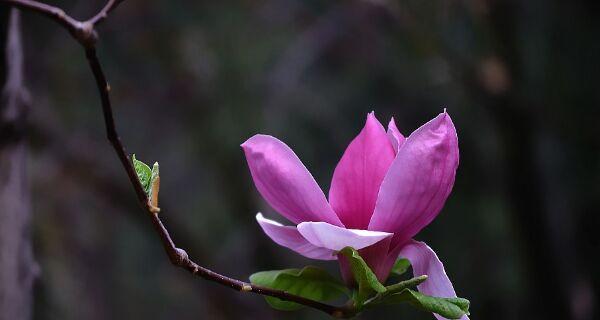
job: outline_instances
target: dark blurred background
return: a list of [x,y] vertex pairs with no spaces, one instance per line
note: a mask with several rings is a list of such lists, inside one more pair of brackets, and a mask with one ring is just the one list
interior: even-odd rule
[[[447,107],[458,129],[461,159],[454,190],[438,218],[416,237],[436,249],[459,295],[471,300],[472,319],[593,319],[598,316],[600,171],[599,106],[600,6],[598,1],[402,1],[382,0],[360,1],[143,1],[127,0],[102,24],[98,52],[110,82],[117,124],[127,149],[145,162],[161,162],[161,215],[176,241],[200,264],[243,280],[255,271],[318,264],[337,272],[337,264],[310,261],[270,242],[253,218],[259,209],[275,217],[255,190],[239,145],[254,133],[269,133],[291,145],[327,194],[333,170],[347,144],[363,126],[367,112],[373,110],[384,124],[393,115],[405,136]],[[23,19],[26,83],[32,97],[28,130],[29,152],[27,167],[31,193],[34,254],[41,271],[35,286],[34,319],[327,319],[316,310],[286,313],[271,310],[260,296],[241,294],[194,277],[170,264],[148,219],[137,205],[135,195],[105,136],[98,94],[81,48],[61,27],[41,16],[25,12]],[[431,315],[403,305],[364,313],[360,319],[433,319]],[[79,19],[91,16],[103,5],[102,1],[51,1]]]

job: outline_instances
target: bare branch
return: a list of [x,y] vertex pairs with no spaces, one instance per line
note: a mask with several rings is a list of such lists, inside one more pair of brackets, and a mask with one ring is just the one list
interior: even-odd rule
[[75,31],[78,21],[69,16],[61,9],[57,7],[46,4],[40,2],[27,0],[1,0],[4,2],[15,7],[31,11],[37,12],[43,14],[59,23],[60,24],[71,32]]
[[88,20],[88,22],[95,26],[99,24],[107,18],[109,13],[116,8],[119,4],[123,2],[125,0],[109,0],[107,3],[95,16]]
[[[101,16],[96,18],[98,15],[87,21],[80,21],[67,14],[61,8],[36,1],[26,0],[0,0],[0,3],[5,3],[14,7],[39,13],[44,15],[52,19],[68,30],[73,37],[81,44],[85,47],[93,47],[97,39],[97,34],[94,29],[94,20],[99,22],[102,20]],[[106,5],[99,14],[105,11],[104,15],[116,5],[114,4],[110,6]],[[114,2],[116,1],[110,1],[109,4]]]
[[282,291],[255,285],[222,275],[199,265],[190,259],[186,251],[177,247],[171,238],[168,231],[157,214],[153,210],[148,198],[144,191],[135,171],[133,164],[121,141],[115,125],[110,96],[110,87],[97,56],[95,44],[97,39],[95,26],[104,21],[110,12],[125,0],[109,0],[105,6],[94,16],[90,19],[85,21],[79,21],[66,14],[62,9],[35,1],[25,0],[0,0],[0,3],[5,3],[9,5],[43,14],[57,22],[70,32],[79,43],[83,46],[88,63],[95,79],[101,102],[107,137],[114,149],[134,189],[139,203],[150,217],[156,232],[160,238],[165,251],[173,265],[180,267],[204,279],[244,292],[250,292],[262,295],[274,297],[284,300],[294,302],[319,310],[337,318],[348,318],[356,315],[356,310],[350,306],[334,306],[309,299]]

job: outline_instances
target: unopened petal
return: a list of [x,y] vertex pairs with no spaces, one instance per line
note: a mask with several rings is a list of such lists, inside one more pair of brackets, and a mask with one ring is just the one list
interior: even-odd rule
[[410,239],[435,218],[443,206],[453,186],[458,162],[458,142],[455,129],[449,115],[444,112],[418,129],[409,136],[401,147],[381,186],[374,213],[369,224],[369,230],[385,231],[395,233],[394,246]]
[[332,207],[347,228],[366,229],[368,225],[374,210],[378,192],[384,177],[395,156],[395,153],[384,129],[373,113],[369,113],[364,127],[358,135],[348,146],[335,169],[329,194],[329,200]]
[[257,221],[263,230],[275,243],[288,248],[306,257],[321,260],[332,260],[336,259],[333,251],[328,249],[315,246],[306,240],[298,231],[296,227],[292,226],[284,226],[279,223],[269,219],[264,218],[262,214],[258,213],[256,216]]
[[[450,298],[457,297],[454,288],[446,273],[443,265],[433,250],[423,242],[411,240],[400,250],[400,256],[407,258],[411,263],[413,270],[413,274],[415,277],[423,275],[429,276],[426,281],[417,286],[418,290],[422,293],[430,296]],[[438,319],[447,319],[435,314],[433,315]],[[468,316],[464,315],[461,320],[469,320]]]
[[262,135],[255,135],[246,141],[242,146],[255,184],[258,190],[264,198],[274,209],[294,223],[306,221],[323,221],[337,225],[342,225],[338,217],[331,208],[322,191],[312,176],[293,151],[285,144],[272,136]]
[[391,233],[374,231],[351,229],[343,228],[322,222],[303,222],[298,225],[298,230],[303,237],[315,246],[337,251],[349,246],[357,250],[370,246],[392,235]]

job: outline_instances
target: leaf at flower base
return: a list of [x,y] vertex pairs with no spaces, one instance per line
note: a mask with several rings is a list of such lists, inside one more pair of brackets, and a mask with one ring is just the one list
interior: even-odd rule
[[399,293],[406,289],[415,287],[422,283],[428,279],[428,275],[423,275],[415,277],[387,286],[386,287],[386,292],[378,293],[373,297],[364,302],[364,307],[368,307],[370,308],[382,304],[386,304],[387,298],[392,295]]
[[147,196],[150,192],[151,183],[152,171],[148,165],[143,162],[136,159],[135,154],[132,154],[132,160],[137,176]]
[[350,247],[346,247],[338,252],[345,256],[350,266],[355,279],[358,285],[358,291],[354,298],[357,307],[361,307],[366,300],[375,294],[385,292],[387,289],[378,280],[376,276],[359,254],[358,251]]
[[410,261],[408,259],[404,258],[399,258],[395,263],[391,271],[393,275],[394,274],[397,275],[401,275],[405,273],[411,265]]
[[[344,284],[329,274],[324,269],[312,266],[308,266],[301,269],[291,269],[268,271],[259,272],[250,276],[250,282],[253,284],[280,290],[306,298],[317,301],[326,301],[333,300],[343,295],[349,296],[349,291]],[[279,310],[288,311],[296,310],[302,307],[302,305],[272,297],[265,297],[266,301],[274,308]]]
[[380,304],[395,304],[407,302],[422,310],[435,313],[443,317],[450,319],[459,319],[464,315],[469,315],[469,300],[462,298],[445,298],[428,296],[416,291],[409,289],[405,289],[400,292],[386,297],[377,303]]

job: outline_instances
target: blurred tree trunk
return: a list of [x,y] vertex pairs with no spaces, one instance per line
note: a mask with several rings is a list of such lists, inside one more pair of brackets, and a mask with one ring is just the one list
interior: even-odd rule
[[27,93],[23,86],[23,58],[21,41],[19,12],[15,9],[10,10],[0,7],[0,17],[2,32],[0,43],[6,44],[6,50],[0,57],[7,63],[0,68],[4,83],[0,103],[0,320],[13,320],[30,319],[32,312],[32,287],[36,272],[37,266],[33,258],[30,235],[30,203],[26,172],[27,149],[25,138],[25,119],[27,104]]
[[516,88],[525,86],[523,78],[523,63],[519,49],[519,37],[517,25],[519,10],[519,1],[499,1],[492,4],[490,12],[490,20],[493,34],[499,43],[496,50],[512,78],[512,88],[500,93],[488,92],[485,98],[489,103],[502,139],[505,150],[505,171],[507,172],[508,194],[511,203],[514,220],[524,244],[524,253],[527,257],[527,276],[532,285],[530,296],[536,299],[526,302],[525,310],[521,310],[520,315],[525,317],[534,315],[541,318],[558,319],[571,319],[573,315],[569,311],[569,294],[560,278],[565,276],[558,267],[559,256],[552,246],[554,235],[548,227],[548,211],[543,200],[543,174],[536,158],[536,132],[538,118],[535,113],[541,113],[544,109],[519,94]]

